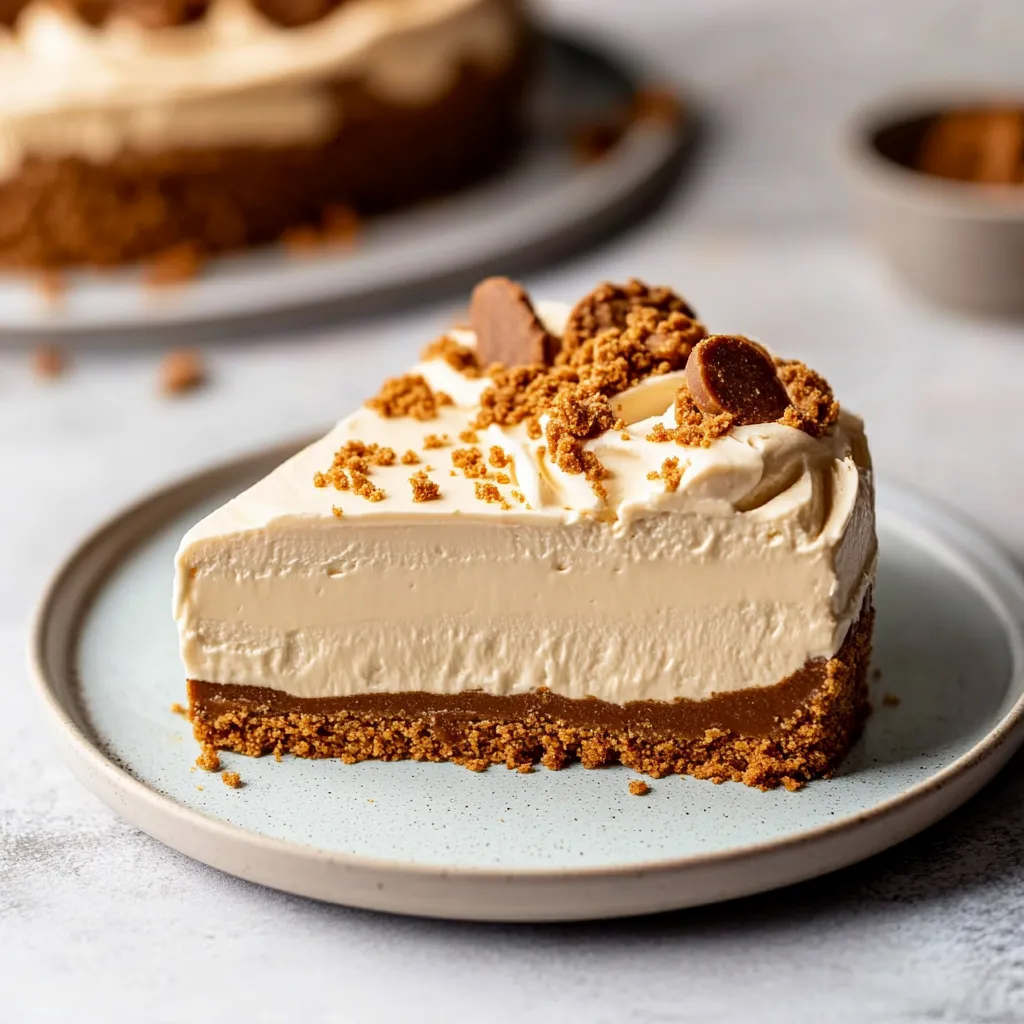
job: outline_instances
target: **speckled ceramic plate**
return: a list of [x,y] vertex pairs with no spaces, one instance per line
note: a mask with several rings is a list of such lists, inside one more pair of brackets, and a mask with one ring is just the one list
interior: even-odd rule
[[238,330],[252,330],[254,317],[265,327],[268,314],[324,316],[368,310],[444,288],[467,288],[491,270],[507,271],[566,254],[632,221],[665,187],[691,134],[692,122],[637,122],[600,163],[582,164],[573,158],[570,144],[571,126],[589,123],[626,101],[635,87],[656,74],[633,68],[616,55],[556,36],[546,37],[541,72],[528,109],[528,138],[512,165],[489,180],[450,197],[369,221],[357,248],[296,258],[278,246],[210,261],[198,278],[176,288],[147,289],[138,269],[102,274],[83,272],[67,274],[60,302],[49,301],[30,278],[12,273],[0,274],[0,342],[16,342],[38,334],[110,335],[149,344],[182,327],[237,321]]
[[655,781],[647,797],[629,796],[627,768],[538,770],[526,776],[497,767],[479,775],[449,764],[312,761],[224,756],[225,767],[241,772],[245,787],[230,790],[216,775],[191,769],[197,750],[185,721],[169,709],[185,695],[170,608],[172,558],[180,536],[194,521],[296,450],[291,446],[230,464],[175,485],[123,513],[82,544],[55,577],[39,608],[30,654],[47,716],[75,774],[118,813],[177,850],[239,877],[319,899],[403,913],[486,920],[558,920],[636,914],[718,901],[806,879],[869,856],[919,831],[966,800],[1002,766],[1024,736],[1024,582],[1006,556],[968,524],[900,490],[884,485],[879,492],[880,559],[873,715],[863,738],[837,776],[789,794],[676,777]]

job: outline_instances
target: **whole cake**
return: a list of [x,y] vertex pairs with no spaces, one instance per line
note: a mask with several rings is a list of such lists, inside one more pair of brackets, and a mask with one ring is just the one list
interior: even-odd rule
[[523,87],[531,55],[531,36],[518,0],[0,0],[0,264],[41,268],[134,261],[187,245],[204,254],[269,242],[296,225],[319,224],[334,211],[372,213],[454,189],[488,172],[506,157],[517,140]]
[[520,285],[494,277],[475,289],[468,326],[429,344],[420,361],[319,440],[193,528],[179,546],[175,600],[194,734],[203,744],[253,755],[288,752],[309,757],[452,760],[470,767],[621,763],[654,776],[676,773],[790,788],[834,770],[856,738],[866,713],[876,548],[871,467],[861,421],[839,408],[826,381],[800,362],[779,360],[749,338],[708,334],[691,307],[668,288],[603,284],[570,308],[532,303]]

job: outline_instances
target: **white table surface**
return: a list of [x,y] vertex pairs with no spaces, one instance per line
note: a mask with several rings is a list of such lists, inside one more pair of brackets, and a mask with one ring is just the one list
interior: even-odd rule
[[[150,487],[204,463],[324,426],[375,387],[383,373],[400,369],[460,303],[456,298],[392,317],[247,344],[207,346],[213,384],[193,396],[170,401],[155,394],[156,352],[144,349],[79,353],[67,378],[46,386],[32,378],[24,354],[0,353],[0,672],[5,728],[0,750],[0,1021],[342,1020],[383,1022],[578,1020],[594,1022],[747,1021],[1008,1021],[1024,1017],[1024,756],[957,815],[888,854],[833,876],[764,897],[646,920],[560,927],[495,927],[409,920],[321,905],[238,882],[172,852],[117,818],[81,787],[52,755],[29,688],[23,652],[31,605],[53,567],[78,535]],[[550,0],[549,14],[615,37],[659,59],[697,98],[714,126],[689,179],[657,216],[598,251],[529,280],[536,294],[572,298],[600,279],[635,274],[679,286],[715,329],[752,333],[826,372],[844,402],[865,414],[878,470],[961,508],[1024,557],[1024,330],[960,318],[924,307],[893,284],[855,234],[833,148],[842,118],[853,107],[895,85],[948,78],[1021,83],[1024,7],[1018,0],[832,0]]]

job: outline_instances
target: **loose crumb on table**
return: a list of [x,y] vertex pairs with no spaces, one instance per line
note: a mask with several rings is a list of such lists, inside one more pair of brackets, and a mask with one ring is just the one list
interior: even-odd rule
[[227,786],[234,789],[240,788],[243,784],[239,773],[232,771],[224,771],[221,776],[222,782]]
[[177,349],[167,352],[160,363],[158,379],[159,390],[166,395],[179,395],[200,387],[206,382],[207,376],[202,358],[198,352],[192,349]]
[[637,779],[630,781],[628,788],[631,795],[638,796],[646,795],[652,790],[648,783],[642,780]]

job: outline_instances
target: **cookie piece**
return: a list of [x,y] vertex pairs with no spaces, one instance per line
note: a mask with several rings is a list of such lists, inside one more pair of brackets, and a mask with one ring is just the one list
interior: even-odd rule
[[483,280],[473,291],[469,313],[470,324],[477,337],[477,359],[482,366],[498,363],[508,366],[551,364],[560,344],[545,328],[538,317],[524,288],[518,283],[503,277],[493,277]]
[[651,308],[667,316],[672,313],[680,313],[692,320],[697,320],[696,312],[683,298],[667,287],[649,286],[640,280],[630,278],[624,286],[605,282],[577,302],[570,313],[562,340],[564,351],[571,351],[603,330],[614,327],[625,329],[630,312],[640,307]]
[[739,336],[713,335],[699,342],[691,353],[686,365],[686,382],[693,400],[702,413],[710,415],[731,414],[737,424],[771,423],[782,416],[790,403],[788,394],[771,359],[759,345]]

